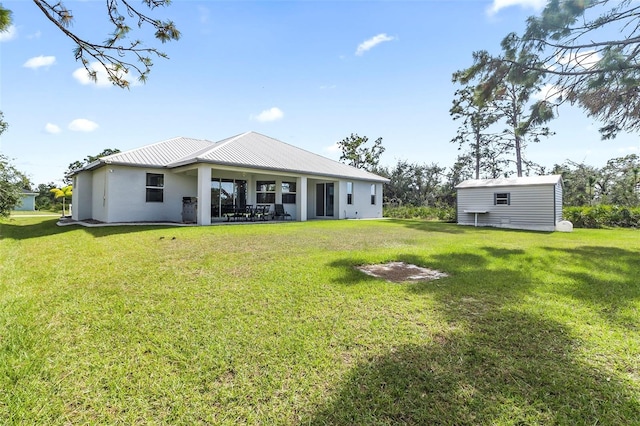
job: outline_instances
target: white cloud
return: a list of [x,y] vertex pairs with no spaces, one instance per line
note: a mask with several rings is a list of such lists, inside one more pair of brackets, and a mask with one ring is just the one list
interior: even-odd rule
[[59,126],[51,123],[47,123],[45,126],[45,132],[49,133],[50,134],[56,134],[61,132],[61,130]]
[[513,6],[519,6],[523,8],[529,8],[537,10],[543,9],[547,2],[547,0],[493,0],[492,5],[488,8],[487,13],[490,15],[494,15],[502,9]]
[[[90,63],[90,69],[96,72],[96,81],[94,81],[90,78],[87,70],[83,67],[77,69],[71,74],[81,85],[95,85],[101,87],[110,87],[113,85],[109,78],[106,68],[101,64],[97,62]],[[129,82],[131,87],[136,86],[140,84],[137,79],[133,78],[127,73],[121,71],[119,75]]]
[[0,42],[10,41],[11,40],[16,38],[17,36],[17,29],[14,25],[10,25],[7,29],[6,31],[0,32]]
[[338,143],[337,142],[332,145],[328,146],[327,145],[324,149],[325,152],[331,153],[335,153],[340,152],[340,147]]
[[545,100],[553,102],[559,98],[564,92],[559,87],[549,84],[545,84],[539,92],[533,95],[533,98],[537,100]]
[[278,107],[274,107],[267,110],[262,111],[261,113],[256,116],[250,116],[250,120],[255,120],[261,122],[270,122],[279,120],[284,117],[284,113]]
[[91,132],[97,129],[100,126],[96,123],[87,119],[76,119],[71,122],[68,126],[69,129],[73,131],[86,132]]
[[45,56],[41,55],[36,57],[31,58],[24,63],[23,67],[34,69],[45,67],[49,67],[55,63],[55,56]]
[[597,51],[593,50],[588,50],[581,52],[573,52],[569,55],[562,56],[557,58],[557,62],[563,65],[579,66],[585,69],[589,69],[593,67],[602,59],[601,55]]
[[360,57],[363,53],[371,49],[381,43],[389,41],[396,40],[396,37],[391,37],[384,33],[375,36],[363,42],[358,46],[355,54]]

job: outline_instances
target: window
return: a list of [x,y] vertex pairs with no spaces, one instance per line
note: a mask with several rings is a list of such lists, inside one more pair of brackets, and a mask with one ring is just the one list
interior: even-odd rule
[[375,184],[371,184],[371,205],[375,205],[376,203],[376,186]]
[[295,204],[296,202],[296,182],[288,182],[282,181],[282,203]]
[[494,205],[510,205],[510,193],[495,193],[494,196]]
[[146,175],[146,202],[163,202],[164,174],[148,173]]
[[275,181],[256,181],[256,202],[259,204],[271,204],[275,203],[275,192],[276,186]]
[[347,182],[347,203],[348,205],[352,205],[353,203],[353,183],[351,182]]

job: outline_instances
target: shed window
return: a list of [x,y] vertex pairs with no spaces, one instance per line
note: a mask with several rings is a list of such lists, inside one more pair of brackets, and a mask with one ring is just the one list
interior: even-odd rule
[[347,182],[347,203],[348,205],[352,205],[353,203],[353,183],[351,182]]
[[371,205],[375,205],[376,203],[376,186],[375,184],[371,184]]
[[510,205],[510,193],[495,193],[494,196],[494,205]]
[[146,202],[163,202],[164,174],[148,173],[146,175]]

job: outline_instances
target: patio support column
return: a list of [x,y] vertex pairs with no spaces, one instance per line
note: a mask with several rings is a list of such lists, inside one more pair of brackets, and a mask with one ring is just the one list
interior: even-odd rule
[[197,192],[197,198],[198,202],[197,207],[197,225],[211,225],[211,166],[207,164],[200,164],[198,167]]
[[298,195],[296,207],[296,216],[299,221],[307,221],[307,206],[308,202],[307,198],[308,194],[307,187],[307,178],[304,176],[300,176],[302,177],[297,178],[297,189]]

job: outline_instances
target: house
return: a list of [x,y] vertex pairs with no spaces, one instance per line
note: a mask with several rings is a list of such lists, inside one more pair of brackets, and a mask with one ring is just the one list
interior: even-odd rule
[[486,226],[520,229],[547,231],[554,231],[557,225],[562,219],[562,179],[560,175],[472,180],[465,181],[456,186],[457,192],[457,223],[463,225]]
[[91,219],[107,223],[126,222],[183,222],[183,211],[191,211],[198,225],[208,225],[216,221],[226,220],[229,212],[247,205],[270,204],[282,204],[293,220],[304,221],[311,219],[382,218],[382,185],[389,180],[372,173],[343,164],[258,133],[248,132],[216,142],[180,137],[103,157],[76,172],[73,177],[73,220]]
[[36,211],[35,204],[35,197],[40,194],[25,190],[21,193],[21,197],[18,203],[14,208],[15,211]]

